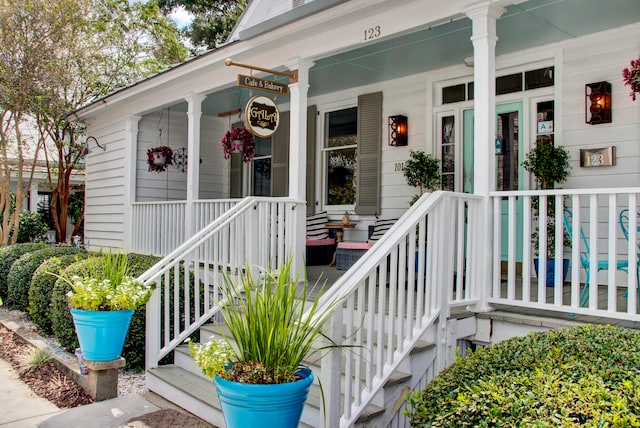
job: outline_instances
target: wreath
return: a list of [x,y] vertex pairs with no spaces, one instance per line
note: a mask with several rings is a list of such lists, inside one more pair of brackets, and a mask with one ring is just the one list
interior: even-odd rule
[[166,171],[170,164],[172,166],[173,156],[173,152],[171,148],[167,146],[157,146],[159,147],[152,148],[147,151],[147,156],[148,170],[156,172],[162,172]]
[[242,154],[242,158],[245,163],[249,162],[254,158],[255,152],[255,142],[253,134],[247,129],[243,127],[244,128],[236,128],[228,131],[222,139],[221,142],[224,152],[224,157],[226,160],[230,159],[233,152],[238,152]]

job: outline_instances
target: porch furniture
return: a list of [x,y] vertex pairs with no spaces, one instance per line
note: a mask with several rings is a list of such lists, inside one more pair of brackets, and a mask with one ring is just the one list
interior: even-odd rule
[[[584,246],[584,250],[581,249],[580,254],[580,262],[586,273],[586,278],[581,292],[579,301],[581,307],[585,306],[588,301],[589,297],[590,265],[590,250],[588,241],[581,226],[580,227],[580,234],[581,240]],[[573,237],[572,228],[573,215],[570,209],[564,208],[563,222],[566,230],[572,238]],[[628,260],[618,260],[616,263],[616,269],[628,273]],[[597,271],[606,270],[610,269],[608,260],[597,260]]]
[[369,229],[370,234],[367,242],[343,242],[339,240],[336,251],[336,268],[340,270],[347,270],[375,244],[393,225],[398,219],[379,219],[374,222],[374,226]]
[[[627,241],[629,241],[629,209],[622,209],[619,215],[619,222],[624,235]],[[638,242],[636,246],[637,250],[637,256],[636,260],[638,266],[636,271],[638,278],[638,284],[640,284],[640,242]],[[640,212],[637,212],[637,218],[638,220],[636,224],[637,226],[637,231],[640,235]]]
[[[328,223],[324,226],[329,229],[335,229],[336,233],[337,242],[339,243],[343,242],[343,234],[345,228],[354,228],[356,223],[350,223],[346,224],[342,223]],[[329,266],[336,266],[336,261],[337,253],[334,251],[332,259]]]
[[335,254],[335,248],[336,240],[329,235],[329,230],[325,225],[328,221],[327,211],[323,211],[306,218],[306,264],[311,266],[318,265],[326,265],[330,263]]

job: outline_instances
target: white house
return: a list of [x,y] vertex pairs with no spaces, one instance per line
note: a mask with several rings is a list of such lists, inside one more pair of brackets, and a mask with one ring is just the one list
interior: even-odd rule
[[[211,384],[193,375],[179,345],[218,312],[216,281],[220,271],[237,272],[246,262],[279,265],[289,254],[300,267],[305,244],[304,215],[324,211],[334,220],[349,210],[357,226],[344,232],[345,241],[364,241],[375,218],[401,218],[324,296],[326,305],[337,295],[349,295],[345,307],[334,315],[333,330],[368,352],[343,358],[331,353],[318,368],[328,402],[326,416],[311,402],[303,414],[303,424],[320,427],[324,416],[330,426],[404,426],[402,398],[407,391],[422,387],[452,360],[454,347],[493,343],[511,336],[573,322],[623,322],[638,327],[638,256],[640,196],[640,101],[633,102],[621,73],[640,54],[640,3],[636,0],[446,0],[253,0],[243,15],[227,44],[81,108],[74,114],[106,150],[93,150],[86,160],[86,196],[85,239],[89,247],[123,247],[132,251],[168,256],[142,279],[162,283],[148,307],[147,360],[149,388],[222,427]],[[256,139],[255,158],[245,164],[238,153],[226,161],[220,139],[243,119],[246,104],[255,95],[263,95],[280,109],[279,125],[272,137]],[[535,180],[520,165],[538,138],[568,149],[572,172],[560,190],[536,190]],[[415,190],[407,185],[401,170],[411,150],[424,150],[442,160],[443,189],[408,207]],[[558,219],[552,229],[540,231],[540,279],[533,272],[535,253],[529,237],[548,214],[532,210],[533,196],[555,200]],[[148,171],[147,150],[168,145],[174,153],[174,164],[162,172]],[[407,118],[408,145],[392,141],[397,115]],[[288,87],[288,95],[260,91],[266,79],[273,88]],[[572,244],[563,246],[563,213]],[[569,259],[569,275],[563,283],[561,259]],[[548,287],[543,279],[548,268],[557,274]],[[552,242],[556,251],[545,257],[547,242]],[[172,353],[176,362],[166,365],[162,359]],[[545,258],[558,262],[546,269]]]

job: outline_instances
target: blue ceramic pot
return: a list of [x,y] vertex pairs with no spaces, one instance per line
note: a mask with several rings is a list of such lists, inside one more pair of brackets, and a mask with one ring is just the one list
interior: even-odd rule
[[311,370],[303,367],[297,374],[302,378],[294,382],[279,384],[246,384],[229,381],[215,376],[215,384],[227,428],[267,427],[294,428],[298,427],[303,408],[314,376]]
[[134,311],[130,310],[106,311],[89,311],[77,309],[71,309],[71,312],[83,357],[87,360],[94,361],[108,361],[117,359],[120,357]]
[[[555,260],[549,260],[549,258],[546,262],[546,287],[553,287],[555,283]],[[569,259],[563,259],[563,281],[565,281],[568,275]],[[534,261],[534,267],[537,276],[538,272],[539,259],[535,258]]]

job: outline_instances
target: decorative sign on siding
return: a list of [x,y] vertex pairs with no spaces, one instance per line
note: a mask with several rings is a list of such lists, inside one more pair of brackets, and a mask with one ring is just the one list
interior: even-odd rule
[[239,74],[237,77],[238,81],[238,86],[263,91],[274,93],[282,95],[288,95],[288,86],[287,84],[265,79],[244,75]]
[[250,99],[245,108],[245,123],[250,132],[255,135],[262,138],[267,138],[274,134],[278,127],[280,119],[280,116],[278,108],[274,101],[265,96],[259,95]]
[[611,166],[615,165],[615,146],[610,146],[605,148],[585,149],[580,149],[580,167],[588,167]]

